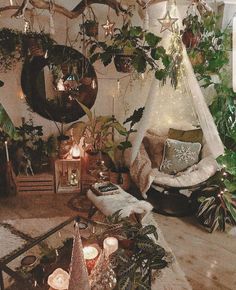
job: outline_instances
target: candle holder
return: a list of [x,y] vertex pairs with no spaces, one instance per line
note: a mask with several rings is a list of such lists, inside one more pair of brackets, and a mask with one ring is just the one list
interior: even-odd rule
[[93,269],[94,268],[97,261],[99,257],[100,251],[100,249],[98,245],[96,244],[91,244],[93,245],[86,246],[83,248],[83,252],[86,265],[89,275]]
[[48,278],[48,284],[52,289],[57,290],[67,290],[69,286],[69,277],[70,277],[68,273],[62,269],[61,268],[57,268]]

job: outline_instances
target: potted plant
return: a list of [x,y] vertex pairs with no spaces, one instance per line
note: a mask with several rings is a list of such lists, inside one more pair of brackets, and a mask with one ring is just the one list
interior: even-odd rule
[[82,28],[83,28],[86,35],[90,37],[96,37],[98,35],[99,29],[99,24],[96,19],[88,19],[82,24]]
[[145,107],[142,107],[137,110],[134,111],[133,114],[124,121],[123,125],[129,124],[129,127],[123,135],[124,136],[124,140],[120,142],[109,141],[106,146],[106,151],[107,153],[110,157],[113,162],[113,166],[110,173],[110,181],[114,183],[119,184],[124,190],[128,190],[130,186],[130,179],[129,170],[127,166],[126,167],[125,156],[126,150],[132,147],[132,144],[129,139],[130,139],[131,134],[137,132],[134,128],[135,124],[137,124],[141,119],[143,114],[144,108]]
[[112,129],[114,129],[120,133],[120,134],[125,135],[127,130],[117,121],[111,116],[98,116],[94,113],[88,108],[80,102],[78,102],[88,117],[88,121],[80,121],[75,123],[70,127],[73,128],[73,135],[79,139],[83,138],[83,144],[82,146],[84,150],[85,154],[85,160],[87,172],[93,170],[96,166],[97,161],[101,158],[101,154],[105,149],[107,142],[111,139],[113,134]]
[[203,32],[204,30],[204,26],[200,19],[198,15],[194,15],[190,13],[183,19],[184,32],[183,30],[182,33],[182,40],[185,45],[187,49],[196,47],[199,43]]
[[0,70],[1,72],[5,72],[8,70],[12,69],[21,58],[23,58],[22,49],[21,51],[22,37],[22,33],[19,31],[7,28],[2,28],[0,31]]
[[89,37],[96,37],[98,36],[99,28],[99,24],[97,20],[97,18],[91,6],[88,7],[89,19],[85,19],[87,20],[81,25],[81,27],[85,34]]
[[45,33],[42,31],[39,32],[31,31],[24,34],[23,35],[23,40],[25,49],[28,49],[31,56],[44,56],[47,50],[48,50],[52,47],[55,42],[50,36],[50,35]]
[[[157,79],[162,80],[166,78],[169,74],[168,70],[171,60],[163,47],[159,45],[161,38],[150,32],[146,32],[140,26],[130,26],[129,24],[125,24],[121,29],[116,29],[114,34],[109,41],[101,42],[94,40],[90,48],[90,60],[93,64],[96,60],[100,59],[105,66],[114,61],[116,67],[119,72],[129,73],[134,70],[139,73],[144,73],[148,69],[154,70]],[[160,64],[162,62],[164,68],[160,69]]]
[[143,226],[139,223],[126,218],[121,219],[120,211],[118,211],[106,218],[106,226],[102,232],[94,237],[95,240],[101,242],[108,236],[112,236],[117,237],[119,244],[119,249],[111,255],[111,259],[117,279],[117,289],[121,290],[132,289],[150,289],[152,280],[157,278],[156,273],[157,271],[169,266],[173,261],[173,257],[165,251],[165,249],[158,244],[158,236],[156,227],[152,225]]

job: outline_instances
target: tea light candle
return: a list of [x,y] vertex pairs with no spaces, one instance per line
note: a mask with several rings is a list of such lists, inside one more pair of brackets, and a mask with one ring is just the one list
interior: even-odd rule
[[52,289],[59,290],[64,290],[68,289],[69,285],[69,277],[70,277],[68,273],[62,269],[61,268],[57,268],[48,278],[48,284]]
[[9,155],[8,148],[7,141],[5,141],[5,145],[6,155],[7,162],[9,162]]
[[93,245],[95,246],[91,245],[92,246],[87,246],[83,248],[84,259],[85,259],[86,264],[89,275],[90,274],[95,265],[96,262],[99,254],[98,247],[99,246]]
[[103,242],[103,246],[105,253],[107,257],[109,256],[116,251],[117,251],[118,247],[118,240],[114,237],[107,237]]

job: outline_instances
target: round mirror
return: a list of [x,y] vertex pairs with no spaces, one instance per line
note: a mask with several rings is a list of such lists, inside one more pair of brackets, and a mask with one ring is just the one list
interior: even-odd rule
[[36,56],[27,58],[24,63],[21,78],[22,90],[26,97],[27,102],[33,111],[50,120],[59,122],[68,123],[75,121],[82,117],[85,113],[80,106],[77,101],[81,102],[89,108],[92,107],[96,99],[98,89],[96,73],[93,67],[85,57],[79,52],[73,48],[61,45],[54,45],[47,54],[47,57]]

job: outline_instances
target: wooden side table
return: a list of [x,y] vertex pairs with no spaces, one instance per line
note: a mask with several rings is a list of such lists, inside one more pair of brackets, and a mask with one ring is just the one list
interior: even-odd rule
[[81,189],[81,159],[57,159],[55,162],[55,187],[56,193],[80,193]]

